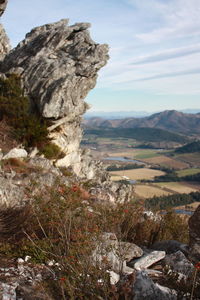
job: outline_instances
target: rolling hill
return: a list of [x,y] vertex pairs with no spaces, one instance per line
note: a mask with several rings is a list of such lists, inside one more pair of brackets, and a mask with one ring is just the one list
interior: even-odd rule
[[85,135],[92,135],[103,138],[127,138],[136,139],[137,141],[152,142],[158,142],[162,141],[169,142],[174,142],[182,144],[186,143],[188,141],[186,137],[181,135],[164,130],[156,128],[103,128],[99,128],[91,129],[93,128],[89,128],[84,130]]
[[101,118],[93,118],[84,120],[84,127],[89,128],[99,127],[106,128],[155,128],[183,134],[200,134],[200,113],[194,114],[188,114],[180,112],[173,110],[168,110],[159,113],[153,114],[153,115],[141,118],[131,118],[108,120]]

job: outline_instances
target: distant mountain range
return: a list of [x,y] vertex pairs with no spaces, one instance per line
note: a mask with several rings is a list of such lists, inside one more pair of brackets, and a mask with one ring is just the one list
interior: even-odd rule
[[93,127],[109,128],[157,128],[183,134],[200,134],[200,113],[195,114],[179,112],[175,110],[167,110],[162,112],[153,114],[152,115],[140,118],[131,117],[122,119],[108,119],[97,117],[92,118],[88,119],[85,119],[83,123],[86,128],[95,128]]

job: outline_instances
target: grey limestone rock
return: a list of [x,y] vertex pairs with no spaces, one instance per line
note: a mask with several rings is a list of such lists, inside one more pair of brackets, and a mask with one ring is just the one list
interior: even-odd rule
[[6,8],[8,0],[0,0],[0,16],[3,14]]
[[5,55],[9,52],[11,48],[10,44],[9,39],[2,24],[0,24],[0,61],[4,59]]
[[86,106],[83,100],[91,89],[95,87],[98,70],[105,65],[108,59],[108,46],[94,43],[90,37],[88,30],[90,24],[86,23],[78,23],[72,26],[67,26],[68,20],[64,19],[56,23],[44,25],[33,29],[19,45],[14,49],[10,53],[3,62],[2,72],[8,72],[14,68],[23,68],[23,76],[25,88],[31,99],[37,107],[43,117],[58,119],[68,116],[68,122],[74,120],[74,117],[79,116],[85,112]]
[[183,274],[187,276],[191,275],[194,269],[193,265],[185,256],[181,251],[177,251],[177,252],[166,256],[164,260],[164,263],[172,268],[173,271]]
[[[9,40],[4,29],[2,24],[0,24],[0,62],[10,50],[11,48]],[[7,4],[7,0],[0,0],[0,15],[1,17],[6,8]]]
[[136,278],[133,287],[133,291],[134,295],[133,300],[176,300],[177,298],[176,292],[166,287],[164,287],[158,284],[153,282],[152,279],[150,279],[145,271],[137,271],[136,274]]
[[134,263],[134,261],[129,263],[129,265],[133,266],[136,270],[142,270],[146,269],[155,263],[161,260],[165,257],[165,251],[153,251],[149,253],[136,260]]
[[116,235],[112,233],[104,233],[102,237],[93,254],[93,261],[99,263],[100,263],[105,259],[107,260],[110,265],[112,271],[116,272],[118,274],[120,273],[129,274],[133,273],[133,269],[127,266],[127,262],[136,257],[138,257],[142,256],[143,252],[141,248],[136,245],[135,244],[126,242],[118,241]]
[[13,158],[26,158],[28,155],[27,151],[24,149],[18,148],[14,148],[12,149],[2,158],[3,160]]

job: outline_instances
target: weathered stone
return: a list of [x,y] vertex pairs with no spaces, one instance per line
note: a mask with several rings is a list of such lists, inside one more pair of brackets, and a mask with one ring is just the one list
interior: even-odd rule
[[136,245],[131,243],[122,242],[117,240],[115,235],[111,233],[105,233],[102,237],[93,254],[93,260],[96,262],[100,263],[104,261],[105,260],[109,263],[112,270],[117,273],[131,274],[133,271],[133,269],[127,266],[127,262],[135,257],[140,257],[143,253],[142,249]]
[[[108,179],[101,183],[96,182],[95,187],[90,188],[90,192],[93,198],[100,201],[105,202],[109,202],[114,203],[118,202],[119,203],[123,203],[130,199],[133,193],[133,189],[134,189],[133,185],[127,185],[120,183],[116,183],[112,182],[107,178]],[[99,181],[101,180],[102,176],[100,173],[99,169],[97,167],[97,171],[96,176],[99,176]],[[104,172],[103,176],[107,175]]]
[[0,61],[4,59],[5,55],[8,54],[11,49],[11,48],[10,44],[9,39],[2,24],[0,24]]
[[8,0],[0,0],[0,16],[3,14],[6,8]]
[[137,271],[136,274],[136,278],[133,287],[133,291],[134,297],[133,295],[133,300],[175,300],[177,299],[176,292],[153,282],[148,276],[146,272],[142,271]]
[[90,25],[86,23],[78,23],[72,26],[67,26],[68,20],[61,20],[59,22],[38,27],[27,34],[25,39],[9,54],[3,64],[3,71],[7,72],[12,68],[16,68],[20,67],[24,70],[23,75],[24,83],[26,90],[30,97],[37,106],[42,115],[47,118],[59,119],[67,116],[68,120],[65,123],[75,119],[73,118],[84,113],[86,107],[83,100],[89,91],[95,86],[98,70],[106,64],[108,57],[108,49],[107,45],[100,45],[93,42],[90,37],[87,29]]
[[129,263],[129,264],[137,270],[144,270],[146,269],[155,263],[161,260],[165,257],[165,251],[153,251],[148,254],[147,254],[136,260]]
[[168,265],[174,271],[183,274],[187,276],[191,275],[194,269],[193,265],[185,256],[181,251],[177,251],[177,252],[166,256],[164,260],[164,264]]
[[191,259],[195,262],[200,261],[200,205],[199,205],[194,213],[190,218],[188,224],[189,222],[189,255]]
[[110,276],[110,282],[113,286],[114,285],[120,280],[120,278],[119,274],[118,274],[113,271],[108,271],[108,272]]
[[165,254],[171,254],[176,252],[180,250],[181,251],[185,254],[188,254],[188,246],[185,244],[178,242],[180,241],[172,240],[163,240],[165,241],[161,241],[154,243],[151,247],[151,249],[155,250],[164,251],[167,253]]
[[4,160],[12,158],[26,158],[28,155],[27,151],[24,149],[19,148],[15,148],[11,150],[5,155],[4,155],[2,159]]

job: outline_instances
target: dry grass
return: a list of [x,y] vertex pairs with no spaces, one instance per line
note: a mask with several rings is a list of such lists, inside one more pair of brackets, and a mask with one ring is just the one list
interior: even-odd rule
[[165,174],[164,172],[157,170],[150,169],[146,168],[137,168],[139,169],[126,170],[118,171],[114,171],[110,172],[111,176],[126,176],[130,179],[132,180],[153,179],[157,176],[161,176]]
[[181,169],[188,168],[188,164],[184,162],[179,161],[169,157],[162,155],[160,156],[149,158],[143,159],[143,161],[144,161],[151,164],[156,164],[170,168],[179,169]]
[[171,193],[166,191],[161,188],[148,185],[135,185],[134,192],[135,190],[135,194],[141,198],[151,198],[155,196],[163,196],[170,195]]
[[198,190],[190,185],[186,185],[186,183],[176,182],[163,182],[159,183],[156,183],[154,184],[162,188],[168,189],[170,191],[178,193],[184,193],[189,194],[189,193],[198,191]]
[[0,120],[0,150],[1,148],[3,152],[6,153],[12,149],[12,148],[17,147],[18,143],[14,138],[13,135],[13,129],[8,125],[6,123],[3,119],[1,122]]

